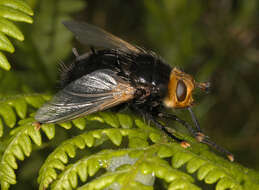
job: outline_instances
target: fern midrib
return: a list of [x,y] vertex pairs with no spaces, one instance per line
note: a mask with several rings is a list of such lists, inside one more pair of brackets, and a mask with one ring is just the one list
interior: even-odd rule
[[134,167],[133,165],[127,174],[127,176],[129,176],[124,184],[121,189],[130,189],[131,185],[130,185],[132,181],[135,181],[136,176],[139,171],[140,164],[145,160],[147,156],[150,156],[156,152],[157,150],[157,149],[156,145],[157,144],[149,146],[146,150],[144,147],[144,154],[135,162]]

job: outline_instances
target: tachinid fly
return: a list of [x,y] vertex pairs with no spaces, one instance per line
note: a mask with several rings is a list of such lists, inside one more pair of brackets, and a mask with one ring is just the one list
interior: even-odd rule
[[[85,23],[73,21],[67,21],[63,24],[75,34],[76,38],[82,43],[90,46],[93,51],[79,56],[75,50],[76,60],[70,65],[65,67],[62,72],[61,81],[62,89],[53,97],[51,101],[42,106],[37,112],[35,118],[40,123],[51,123],[62,122],[70,120],[109,108],[127,106],[131,109],[141,114],[169,136],[180,143],[185,147],[189,146],[188,143],[178,138],[168,131],[157,119],[162,118],[172,119],[180,123],[187,128],[198,141],[212,146],[221,152],[225,153],[232,162],[234,158],[233,155],[223,148],[218,146],[202,133],[197,120],[191,108],[193,103],[192,92],[196,88],[206,91],[209,87],[209,83],[202,83],[196,82],[192,76],[185,73],[178,69],[167,64],[159,57],[154,53],[132,45],[117,37],[97,27]],[[164,107],[175,109],[180,108],[189,110],[195,127],[193,127],[183,120],[174,115],[162,111]],[[101,50],[95,50],[94,47],[99,47],[104,48]]]

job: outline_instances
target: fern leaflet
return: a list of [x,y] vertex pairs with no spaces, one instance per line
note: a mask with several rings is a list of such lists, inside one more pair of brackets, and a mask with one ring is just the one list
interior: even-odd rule
[[[187,149],[182,148],[178,143],[172,142],[167,136],[157,129],[146,124],[139,118],[134,117],[124,113],[115,114],[110,112],[103,112],[94,114],[69,122],[58,124],[46,124],[41,126],[41,130],[46,134],[49,140],[55,137],[55,126],[59,126],[65,129],[70,129],[74,126],[81,130],[86,130],[84,133],[67,140],[60,144],[48,157],[45,161],[40,170],[38,180],[41,189],[45,189],[49,187],[52,189],[66,189],[77,188],[79,184],[78,177],[80,178],[81,183],[86,183],[79,188],[81,189],[91,189],[114,188],[118,186],[124,188],[152,189],[153,187],[155,178],[159,179],[169,189],[200,189],[197,185],[197,181],[201,180],[208,184],[215,184],[216,189],[258,189],[259,185],[259,175],[254,171],[243,167],[235,163],[231,163],[223,158],[212,153],[207,146],[196,142],[192,138],[175,132],[176,135],[191,142],[191,147]],[[35,127],[33,118],[27,118],[28,107],[37,108],[48,98],[47,96],[33,95],[29,96],[20,96],[7,99],[2,99],[0,103],[5,107],[1,113],[4,119],[4,124],[10,127],[14,127],[18,121],[19,126],[11,130],[10,137],[4,140],[4,149],[0,161],[0,180],[2,189],[8,189],[10,185],[16,183],[16,178],[15,171],[18,167],[16,159],[23,160],[31,154],[32,150],[32,143],[41,146],[42,140],[40,131]],[[78,158],[78,149],[84,150],[88,150],[87,154]],[[114,150],[104,148],[107,143],[112,142]],[[91,128],[92,124],[96,125],[103,123],[102,128],[98,129]],[[88,181],[89,177],[93,180]],[[4,114],[6,110],[7,115]]]
[[[24,37],[22,33],[18,27],[17,27],[11,22],[9,20],[21,22],[32,23],[33,21],[34,20],[30,17],[33,15],[33,12],[29,6],[25,1],[21,0],[0,0],[0,50],[6,51],[12,53],[14,52],[14,47],[5,35],[7,35],[21,41],[25,40],[24,39]],[[4,54],[0,51],[0,66],[2,69],[9,70],[11,66],[10,65],[7,59]]]

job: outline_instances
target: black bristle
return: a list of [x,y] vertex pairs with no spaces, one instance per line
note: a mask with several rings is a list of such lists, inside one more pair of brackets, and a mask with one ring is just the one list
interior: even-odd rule
[[64,88],[69,82],[69,78],[70,74],[73,70],[75,67],[75,62],[74,62],[70,64],[65,64],[64,62],[60,62],[59,67],[60,77],[60,81],[59,83],[61,88]]

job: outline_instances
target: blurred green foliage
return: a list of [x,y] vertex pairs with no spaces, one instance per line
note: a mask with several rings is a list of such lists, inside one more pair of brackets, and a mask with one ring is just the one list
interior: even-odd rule
[[237,159],[242,163],[249,166],[259,168],[259,153],[256,149],[259,143],[258,139],[259,131],[258,123],[259,103],[258,105],[259,89],[257,83],[259,79],[258,71],[259,67],[258,37],[258,1],[254,0],[248,1],[235,0],[219,1],[205,1],[201,0],[197,1],[179,0],[172,1],[164,0],[160,1],[150,0],[146,0],[145,5],[147,12],[145,16],[147,20],[146,24],[147,34],[152,45],[158,49],[160,49],[163,56],[170,64],[179,66],[189,73],[195,75],[197,80],[210,80],[212,84],[212,92],[206,97],[197,101],[197,105],[195,110],[199,115],[206,133],[218,142],[227,146],[235,152]]
[[[62,26],[61,21],[71,18],[84,21],[98,25],[132,43],[153,50],[163,57],[167,63],[176,66],[193,75],[199,81],[211,81],[213,90],[207,96],[202,96],[197,92],[195,111],[198,116],[204,131],[215,141],[232,151],[239,163],[251,168],[259,169],[259,153],[258,149],[259,141],[259,87],[257,83],[259,79],[259,70],[258,29],[259,25],[258,16],[259,1],[253,0],[220,0],[216,1],[198,0],[194,1],[184,0],[148,0],[140,1],[136,0],[126,1],[119,0],[107,1],[97,0],[93,1],[73,0],[28,0],[35,13],[33,25],[19,24],[19,28],[23,31],[25,38],[24,42],[15,41],[16,53],[7,56],[13,68],[8,72],[0,70],[0,98],[9,95],[31,92],[56,92],[58,84],[58,66],[60,62],[69,63],[73,58],[71,47],[76,46],[81,54],[88,49],[77,42],[72,44],[73,35]],[[46,156],[44,152],[35,155],[23,165],[19,174],[21,188],[36,182],[35,176],[32,183],[31,174],[36,172]],[[52,143],[55,145],[70,135],[60,131],[59,139]]]

